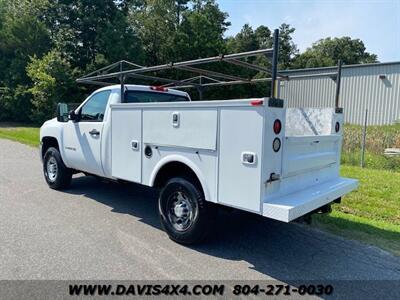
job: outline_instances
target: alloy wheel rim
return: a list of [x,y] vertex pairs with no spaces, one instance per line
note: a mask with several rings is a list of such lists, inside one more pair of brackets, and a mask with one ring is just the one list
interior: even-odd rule
[[193,206],[188,197],[183,191],[179,191],[172,194],[168,202],[168,218],[170,222],[174,229],[181,232],[188,230],[192,226],[195,215],[195,211]]
[[52,156],[53,157],[50,157],[46,164],[47,176],[50,181],[53,182],[56,180],[58,172],[58,168],[56,159]]

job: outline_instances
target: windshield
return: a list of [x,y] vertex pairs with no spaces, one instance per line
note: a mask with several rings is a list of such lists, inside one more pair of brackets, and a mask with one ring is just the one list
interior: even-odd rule
[[176,95],[167,93],[153,92],[139,91],[126,91],[125,94],[125,103],[138,103],[161,102],[178,102],[189,101],[189,98],[185,96]]

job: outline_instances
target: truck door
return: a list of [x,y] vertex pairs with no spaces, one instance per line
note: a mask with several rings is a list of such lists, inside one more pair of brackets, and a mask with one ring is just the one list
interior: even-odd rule
[[80,109],[79,114],[80,116],[77,122],[69,121],[66,125],[66,129],[63,136],[64,142],[66,163],[70,167],[82,171],[101,176],[104,175],[101,159],[101,146],[103,130],[103,120],[111,91],[107,90],[95,93],[88,99]]

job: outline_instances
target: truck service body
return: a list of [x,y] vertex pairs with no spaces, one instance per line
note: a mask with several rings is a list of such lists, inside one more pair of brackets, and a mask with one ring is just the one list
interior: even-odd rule
[[[191,101],[187,93],[170,89],[145,86],[125,85],[125,102],[121,104],[121,89],[119,84],[99,89],[91,95],[63,122],[53,119],[44,123],[40,132],[45,177],[50,186],[63,166],[53,166],[56,160],[46,157],[46,152],[51,148],[56,148],[64,165],[71,173],[79,171],[111,179],[134,182],[153,187],[165,188],[170,179],[181,177],[193,184],[205,202],[213,206],[224,205],[248,211],[273,219],[289,222],[328,205],[357,187],[357,180],[340,177],[339,172],[343,122],[343,115],[341,109],[287,109],[283,100],[269,98],[215,101]],[[186,222],[188,212],[193,220],[198,216],[193,204],[178,192],[175,203],[164,214],[174,213],[172,217],[166,217],[166,222]],[[172,235],[173,240],[184,243],[196,242],[198,237],[185,239]],[[176,224],[177,234],[183,234],[186,225]]]
[[[162,227],[171,239],[179,243],[187,244],[199,242],[212,231],[218,207],[233,207],[284,222],[289,222],[316,212],[329,212],[331,203],[340,201],[341,197],[358,186],[357,180],[340,177],[339,173],[343,126],[343,111],[338,107],[340,87],[341,64],[339,60],[337,73],[327,75],[336,81],[335,108],[286,108],[285,101],[277,98],[277,76],[283,80],[294,79],[278,72],[279,30],[274,30],[273,49],[264,49],[147,67],[124,61],[117,62],[77,79],[79,83],[107,85],[91,94],[78,108],[68,113],[67,105],[59,103],[56,118],[44,123],[40,131],[41,155],[45,180],[51,189],[61,189],[69,187],[73,173],[81,172],[115,180],[134,182],[159,189],[158,210]],[[213,101],[192,101],[187,93],[170,88],[197,88],[201,99],[205,87],[243,84],[254,84],[271,81],[271,98]],[[270,78],[244,78],[197,67],[211,63],[223,62],[259,72],[272,74]],[[179,80],[153,76],[155,72],[172,69],[199,75]],[[166,83],[162,86],[125,85],[125,80],[131,77]],[[262,55],[271,59],[271,71],[248,58]],[[108,79],[119,80],[121,85],[109,85]]]

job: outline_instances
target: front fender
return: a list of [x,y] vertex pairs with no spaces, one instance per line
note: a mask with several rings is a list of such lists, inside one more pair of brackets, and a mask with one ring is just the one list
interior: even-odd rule
[[64,161],[65,154],[62,135],[63,135],[63,123],[59,122],[58,122],[56,118],[55,118],[45,122],[40,128],[40,143],[41,147],[42,145],[43,138],[47,137],[51,137],[56,139],[58,143],[60,152],[65,164],[66,164],[68,168],[68,164]]

